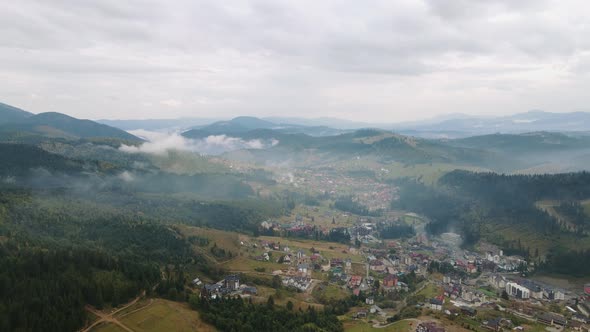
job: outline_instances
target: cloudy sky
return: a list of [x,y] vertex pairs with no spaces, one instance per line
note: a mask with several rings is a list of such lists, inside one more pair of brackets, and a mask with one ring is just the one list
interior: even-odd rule
[[354,0],[230,1],[208,0],[21,0],[0,2],[0,101],[35,112],[58,111],[78,117],[95,119],[112,118],[229,117],[239,115],[315,117],[325,116],[367,121],[401,121],[426,118],[447,113],[464,113],[476,115],[510,114],[536,109],[558,112],[590,109],[590,5],[589,1],[497,0]]

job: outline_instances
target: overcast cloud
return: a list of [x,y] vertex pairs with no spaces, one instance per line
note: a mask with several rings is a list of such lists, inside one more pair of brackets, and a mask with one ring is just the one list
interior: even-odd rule
[[537,109],[558,112],[588,109],[590,82],[590,6],[589,1],[495,0],[294,1],[102,0],[22,0],[0,2],[0,101],[35,112],[58,111],[78,117],[95,119],[112,118],[229,117],[240,115],[317,117],[327,116],[366,121],[402,121],[460,112],[476,115],[508,114]]

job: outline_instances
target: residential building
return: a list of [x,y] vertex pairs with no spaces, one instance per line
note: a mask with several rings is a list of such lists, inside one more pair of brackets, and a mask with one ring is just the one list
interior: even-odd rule
[[508,282],[506,283],[506,287],[505,289],[508,294],[508,295],[521,299],[526,299],[530,298],[530,291],[527,287],[522,286],[515,282]]

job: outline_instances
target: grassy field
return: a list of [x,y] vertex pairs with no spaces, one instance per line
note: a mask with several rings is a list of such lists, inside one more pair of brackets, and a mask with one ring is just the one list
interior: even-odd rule
[[[198,312],[192,310],[185,304],[159,299],[155,299],[153,303],[136,312],[132,312],[116,317],[120,322],[131,329],[138,332],[175,331],[216,331],[213,327],[201,321]],[[101,332],[122,331],[119,327],[113,324],[108,324],[105,329],[96,330]]]
[[[251,272],[257,272],[256,269],[264,269],[264,273],[270,275],[274,270],[278,270],[282,269],[286,267],[286,265],[281,264],[274,262],[269,262],[259,261],[249,258],[246,256],[241,256],[221,264],[219,265],[229,271],[238,272],[242,272],[246,273]],[[271,259],[277,259],[279,254],[277,252],[276,257],[274,253]]]
[[92,330],[92,332],[127,332],[126,330],[122,328],[115,324],[109,323],[105,324],[102,324]]
[[587,201],[583,201],[582,204],[584,208],[585,212],[589,217],[590,215],[590,200],[585,200]]
[[411,165],[406,165],[396,162],[394,162],[381,167],[387,171],[382,175],[384,179],[395,179],[407,177],[418,179],[427,185],[435,185],[440,177],[447,173],[456,169],[462,169],[472,171],[485,171],[485,169],[444,163],[419,164]]
[[[294,221],[296,216],[300,216],[304,222],[328,229],[339,227],[347,227],[353,225],[357,217],[331,208],[328,205],[329,202],[323,202],[322,205],[316,206],[297,205],[290,215],[280,217],[277,222],[284,223],[289,223]],[[332,224],[333,219],[335,223]]]
[[306,254],[310,255],[309,249],[314,248],[319,250],[322,256],[329,259],[334,258],[340,258],[344,259],[350,257],[353,262],[363,262],[363,256],[348,253],[349,247],[348,245],[330,242],[319,241],[302,239],[284,238],[268,236],[261,236],[260,239],[272,242],[279,242],[283,245],[287,245],[291,248],[291,252],[300,249],[306,250]]
[[338,300],[346,298],[350,293],[346,290],[345,290],[338,286],[331,284],[326,285],[319,285],[315,288],[313,292],[313,296],[318,299],[322,298],[327,299],[334,300]]
[[570,219],[558,213],[555,208],[561,203],[558,201],[547,200],[543,200],[535,203],[536,207],[546,212],[560,222],[563,222],[566,226],[568,230],[575,230],[575,226],[570,220]]
[[410,320],[402,320],[394,323],[384,328],[374,328],[370,323],[360,320],[345,320],[343,322],[345,331],[350,332],[375,332],[379,331],[384,332],[412,332],[415,328],[415,322]]
[[430,283],[426,285],[427,286],[415,295],[422,296],[423,296],[427,299],[430,299],[437,296],[441,295],[442,291],[441,287]]
[[194,246],[198,249],[207,249],[211,247],[215,244],[219,247],[230,251],[235,253],[239,252],[241,248],[240,243],[241,239],[243,236],[237,233],[206,228],[197,227],[182,225],[175,226],[180,230],[181,234],[186,237],[196,236],[209,239],[209,245],[205,247]]

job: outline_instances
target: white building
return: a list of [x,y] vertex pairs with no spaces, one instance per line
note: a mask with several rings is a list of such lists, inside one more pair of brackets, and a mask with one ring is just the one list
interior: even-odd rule
[[522,299],[526,299],[530,298],[531,294],[529,289],[514,282],[507,282],[506,285],[506,291],[508,295]]

